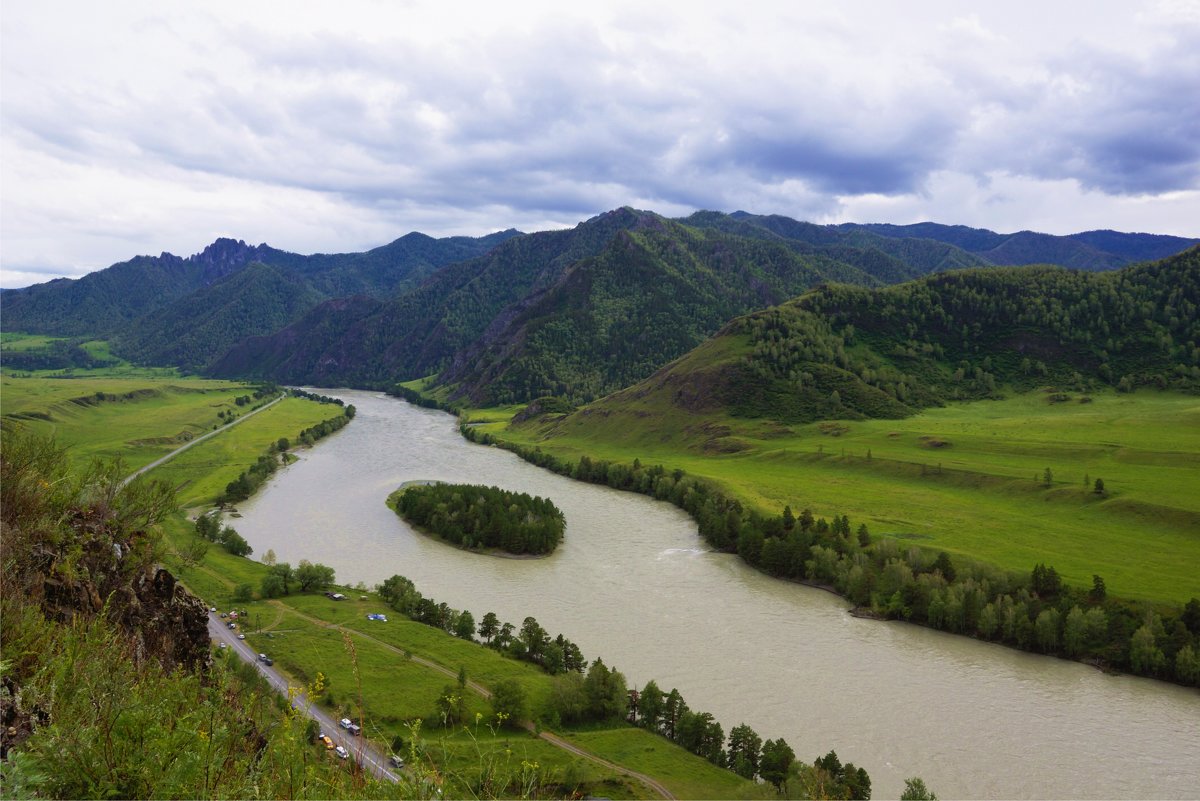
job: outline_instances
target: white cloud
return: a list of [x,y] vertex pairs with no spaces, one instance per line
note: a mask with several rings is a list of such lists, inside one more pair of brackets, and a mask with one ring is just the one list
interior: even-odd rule
[[1178,219],[1200,219],[1200,109],[1185,100],[1200,74],[1200,18],[1182,1],[1138,9],[1110,1],[1079,7],[1031,2],[982,7],[967,16],[953,3],[728,4],[388,3],[361,0],[333,5],[12,2],[5,4],[0,182],[1,285],[14,285],[17,267],[92,269],[146,251],[200,249],[215,232],[295,250],[351,250],[381,244],[414,228],[438,235],[568,223],[626,203],[674,214],[700,207],[841,219],[908,214],[987,227],[1067,231],[1084,218],[1089,226],[1191,233]]

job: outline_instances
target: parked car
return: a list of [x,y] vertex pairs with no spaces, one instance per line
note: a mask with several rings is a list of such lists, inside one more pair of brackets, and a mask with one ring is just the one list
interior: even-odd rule
[[227,647],[226,643],[222,642],[218,642],[218,647],[219,649],[223,649],[227,648]]
[[339,758],[343,759],[347,759],[349,757],[349,753],[342,746],[338,746],[335,748],[335,752]]
[[258,660],[268,666],[273,665],[273,660],[265,654],[261,653],[258,656]]
[[320,736],[320,739],[324,744],[327,750],[333,750],[335,746],[332,740],[326,735],[322,733]]
[[398,768],[403,768],[405,764],[403,758],[397,755],[392,754],[389,758],[389,762],[392,767]]
[[246,637],[245,634],[239,633],[236,637],[240,640],[245,640]]

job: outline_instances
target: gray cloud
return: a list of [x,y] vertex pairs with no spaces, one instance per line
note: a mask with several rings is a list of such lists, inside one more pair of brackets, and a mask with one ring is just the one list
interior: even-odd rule
[[[120,175],[125,222],[75,213],[94,230],[118,224],[135,233],[161,228],[161,204],[238,235],[237,224],[256,223],[265,231],[293,232],[292,222],[278,216],[307,206],[334,231],[373,232],[440,217],[484,230],[558,219],[567,223],[628,201],[665,209],[730,208],[829,217],[858,197],[931,199],[949,173],[965,177],[955,187],[977,186],[983,210],[989,177],[1002,173],[1028,182],[1065,181],[1112,198],[1200,189],[1200,105],[1193,102],[1200,74],[1200,34],[1192,22],[1161,24],[1140,50],[1017,24],[1039,12],[1030,7],[984,21],[928,19],[880,6],[881,21],[863,27],[831,10],[774,9],[772,19],[736,15],[678,28],[670,13],[638,10],[612,20],[562,15],[510,25],[501,18],[440,39],[407,31],[421,21],[406,10],[376,26],[331,28],[227,19],[194,8],[186,24],[148,15],[109,49],[84,52],[72,71],[50,62],[36,14],[26,13],[5,36],[5,151],[44,155],[66,186],[74,175],[99,199],[102,183]],[[51,239],[30,233],[38,215],[5,213],[6,241],[32,243]],[[102,13],[72,41],[61,45],[85,49],[105,33]],[[39,213],[44,226],[63,226],[48,194]],[[239,204],[229,226],[218,226],[225,202]],[[353,6],[352,13],[370,16],[377,7]]]

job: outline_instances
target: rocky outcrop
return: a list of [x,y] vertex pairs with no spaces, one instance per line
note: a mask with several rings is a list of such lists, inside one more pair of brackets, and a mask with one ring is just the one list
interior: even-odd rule
[[64,555],[44,544],[35,551],[36,571],[29,584],[30,595],[49,619],[65,622],[80,616],[87,618],[102,615],[130,638],[131,652],[137,662],[158,661],[167,672],[179,667],[191,671],[207,669],[210,658],[206,607],[164,568],[145,565],[144,555],[150,544],[146,534],[138,530],[124,537],[106,514],[95,510],[77,510],[70,524],[77,538],[70,570],[60,570]]

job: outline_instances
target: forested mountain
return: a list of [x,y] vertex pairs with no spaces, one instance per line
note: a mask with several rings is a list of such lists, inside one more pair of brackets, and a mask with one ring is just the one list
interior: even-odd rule
[[123,357],[139,363],[176,365],[193,371],[206,366],[215,354],[222,353],[247,336],[273,332],[295,320],[323,300],[322,296],[297,274],[276,266],[253,262],[241,269],[145,315],[114,338],[113,349]]
[[888,238],[932,240],[949,244],[968,252],[988,264],[1000,266],[1016,266],[1032,264],[1054,264],[1077,269],[1090,270],[1115,269],[1139,261],[1162,259],[1200,243],[1198,239],[1140,233],[1125,233],[1108,230],[1092,231],[1063,236],[1057,236],[1027,231],[1010,234],[1000,234],[988,230],[926,222],[910,225],[868,224],[844,224],[836,227],[846,231],[865,231]]
[[1054,267],[993,268],[950,272],[883,289],[824,285],[786,304],[734,320],[715,337],[641,383],[603,400],[597,409],[665,405],[696,411],[726,411],[734,415],[798,422],[828,418],[897,417],[952,399],[990,397],[1007,385],[1022,388],[1048,384],[1085,390],[1090,386],[1112,384],[1125,391],[1143,384],[1200,388],[1200,247],[1167,259],[1104,273],[1077,272]]
[[601,253],[572,265],[554,285],[507,310],[476,342],[458,353],[438,382],[456,386],[456,394],[484,404],[506,403],[554,393],[584,403],[648,376],[658,367],[700,343],[733,316],[777,303],[825,280],[835,280],[874,285],[878,282],[856,268],[818,255],[802,256],[781,243],[735,237],[713,230],[700,230],[659,218],[649,218],[633,228],[618,233]]
[[[130,342],[140,342],[129,354],[136,357],[170,347],[166,340],[153,347],[146,343],[154,334],[140,331],[143,316],[165,310],[179,300],[205,289],[255,263],[270,265],[310,301],[301,312],[323,299],[361,293],[383,298],[412,287],[441,266],[479,255],[520,232],[510,230],[479,238],[459,237],[436,239],[414,232],[384,246],[362,253],[304,256],[261,245],[251,247],[239,240],[219,239],[199,253],[184,259],[166,252],[157,257],[141,256],[75,280],[61,279],[4,293],[3,330],[70,336],[111,336],[131,331]],[[175,328],[162,314],[145,324],[157,331]],[[219,350],[192,361],[203,364],[220,354]],[[234,341],[262,329],[243,331]],[[211,300],[199,295],[195,300],[197,305]],[[189,309],[189,304],[177,304],[175,309]],[[232,330],[233,319],[223,324]],[[278,324],[294,321],[294,316]]]
[[886,283],[896,283],[938,271],[966,267],[985,266],[987,262],[953,245],[919,237],[891,237],[876,235],[871,232],[803,222],[779,215],[755,215],[740,211],[728,215],[717,212],[702,211],[681,221],[699,227],[714,228],[743,236],[781,241],[801,253],[824,255],[856,266]]
[[120,330],[134,320],[242,267],[259,256],[264,246],[253,248],[235,240],[219,239],[202,252],[185,259],[166,252],[157,257],[139,256],[77,279],[59,279],[25,288],[4,292],[4,313],[0,323],[4,330],[67,336],[106,336]]
[[1094,271],[1181,246],[1189,239],[1101,231],[1060,238],[1028,233],[1007,235],[959,226],[815,225],[777,215],[701,212],[673,221],[650,212],[621,207],[566,229],[523,235],[511,229],[484,237],[435,239],[416,232],[365,253],[301,255],[223,238],[192,257],[139,257],[75,281],[63,280],[4,293],[4,330],[111,338],[115,354],[140,363],[169,364],[228,377],[254,377],[294,383],[376,385],[431,375],[477,403],[509,402],[553,393],[583,403],[641,379],[702,341],[732,317],[779,302],[826,281],[874,287],[996,261],[1055,260]]
[[536,233],[506,240],[484,256],[444,267],[416,289],[381,305],[359,297],[323,304],[302,320],[270,337],[249,339],[226,354],[213,367],[212,374],[249,376],[326,385],[368,383],[423,376],[443,369],[455,353],[475,340],[507,307],[550,286],[571,264],[600,252],[618,230],[633,226],[644,216],[627,208],[595,217],[571,229]]
[[648,212],[620,209],[593,218],[569,230],[533,234],[502,244],[484,257],[445,268],[413,292],[369,309],[361,299],[322,306],[290,329],[237,346],[214,366],[214,373],[328,384],[374,382],[419,377],[446,369],[440,381],[460,385],[459,393],[487,403],[526,399],[555,392],[584,401],[626,385],[697,344],[731,316],[775,303],[823,280],[880,283],[861,270],[820,255],[802,256],[783,244],[695,229]]

